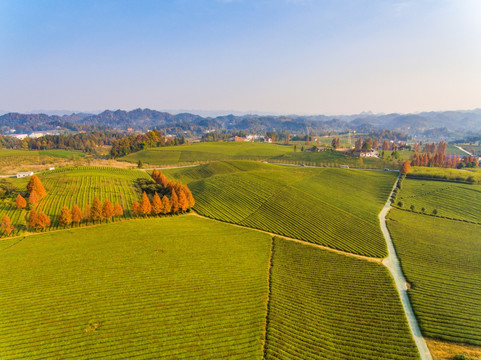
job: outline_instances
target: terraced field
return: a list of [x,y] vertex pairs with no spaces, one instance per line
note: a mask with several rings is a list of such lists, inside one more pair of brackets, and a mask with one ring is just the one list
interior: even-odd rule
[[[62,206],[72,207],[75,203],[82,208],[87,204],[92,204],[94,197],[98,197],[102,202],[107,198],[114,203],[118,201],[124,210],[124,217],[131,217],[130,209],[134,200],[139,199],[141,195],[134,184],[137,178],[151,178],[148,174],[142,171],[103,167],[79,167],[77,168],[63,168],[45,172],[38,175],[47,191],[47,196],[40,201],[37,208],[49,216],[51,220],[50,229],[55,229],[59,227],[57,220]],[[16,192],[7,202],[0,202],[0,215],[7,214],[10,218],[18,233],[24,230],[26,211],[17,209],[15,205]],[[25,190],[28,178],[14,180],[19,190]]]
[[280,166],[251,162],[237,162],[207,164],[193,168],[165,171],[168,176],[188,183],[196,199],[195,210],[205,216],[319,244],[346,251],[367,256],[382,257],[387,255],[386,245],[379,227],[377,215],[382,208],[396,178],[396,174],[388,172],[374,172],[327,168],[320,169]]
[[385,163],[378,159],[366,159],[361,163],[358,158],[344,155],[338,152],[300,152],[301,145],[295,153],[293,145],[283,145],[263,143],[253,143],[219,142],[217,143],[198,143],[181,146],[157,148],[151,148],[130,154],[119,160],[137,163],[139,161],[153,165],[183,165],[195,163],[203,163],[215,161],[242,160],[248,160],[276,162],[288,164],[299,164],[304,163],[309,165],[338,167],[342,164],[359,167],[381,168],[386,167]]
[[477,223],[481,223],[481,185],[459,183],[442,181],[406,178],[403,182],[402,189],[395,202],[402,201],[404,209],[410,209],[411,204],[415,207],[414,211],[421,212],[424,206],[426,214],[432,214],[435,208],[437,212],[436,216],[440,216],[455,219],[463,220]]
[[392,210],[387,223],[399,256],[405,276],[412,287],[409,291],[410,299],[424,335],[430,337],[451,341],[481,345],[481,226],[398,210]]
[[0,314],[0,359],[16,359],[107,358],[111,359],[158,358],[253,359],[262,357],[268,287],[268,268],[271,239],[267,235],[191,216],[139,220],[30,236],[10,247],[14,239],[0,240]]
[[277,238],[275,238],[271,272],[271,289],[267,335],[266,359],[419,359],[417,349],[411,337],[398,295],[388,272],[382,265],[337,254]]

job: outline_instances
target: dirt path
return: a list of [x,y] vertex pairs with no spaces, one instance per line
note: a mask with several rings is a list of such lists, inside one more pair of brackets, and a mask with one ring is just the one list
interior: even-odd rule
[[189,215],[200,217],[211,221],[220,222],[229,225],[250,230],[259,232],[270,235],[272,237],[278,237],[287,240],[299,243],[307,246],[311,246],[326,250],[347,256],[353,257],[364,260],[381,264],[383,260],[379,258],[370,257],[351,253],[340,250],[335,249],[325,246],[297,239],[288,237],[281,235],[258,229],[240,225],[226,222],[220,220],[207,217],[199,214],[193,211]]
[[392,194],[396,186],[397,182],[396,182],[383,209],[379,214],[379,218],[382,232],[386,240],[388,248],[388,256],[382,262],[389,270],[395,282],[396,287],[399,293],[401,300],[409,325],[413,338],[420,354],[422,360],[433,360],[425,341],[422,335],[416,318],[410,303],[407,292],[408,288],[406,280],[404,276],[389,232],[386,225],[385,217],[391,208],[390,201]]
[[455,147],[469,155],[474,155],[470,153],[470,152],[459,146],[455,145]]

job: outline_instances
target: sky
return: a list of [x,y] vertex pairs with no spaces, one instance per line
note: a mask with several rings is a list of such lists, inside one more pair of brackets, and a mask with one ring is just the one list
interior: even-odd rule
[[4,111],[29,112],[39,110],[93,111],[142,108],[177,111],[200,111],[223,114],[235,111],[280,114],[353,114],[365,111],[393,113],[481,108],[481,0],[419,0],[415,1],[365,0],[192,0],[72,1],[0,0],[0,109]]

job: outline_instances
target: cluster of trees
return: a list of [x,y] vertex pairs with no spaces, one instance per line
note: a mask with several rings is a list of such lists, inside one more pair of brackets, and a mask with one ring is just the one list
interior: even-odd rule
[[110,155],[114,158],[119,157],[151,147],[159,147],[177,145],[185,143],[185,137],[177,138],[165,138],[159,130],[153,130],[143,134],[137,135],[133,135],[112,141]]
[[84,132],[75,134],[63,135],[47,135],[37,138],[26,138],[21,140],[10,136],[0,136],[0,148],[34,150],[46,150],[55,149],[74,150],[92,154],[98,154],[98,148],[105,145],[111,145],[113,141],[117,141],[121,138],[127,136],[125,132],[107,131],[96,131],[94,132]]
[[59,224],[65,227],[69,226],[74,222],[78,226],[83,220],[88,221],[100,222],[104,220],[110,221],[114,216],[119,217],[123,215],[123,209],[119,203],[113,204],[110,200],[106,199],[103,204],[97,197],[95,197],[91,206],[87,203],[82,211],[75,203],[71,211],[67,206],[63,206],[60,212],[59,219],[58,218]]
[[428,144],[430,143],[425,144],[422,151],[424,153],[437,154],[435,153],[441,154],[445,154],[445,153],[447,149],[447,143],[443,141],[442,141],[437,144],[437,145],[434,143]]
[[340,138],[333,138],[332,142],[331,143],[332,148],[337,149],[335,148],[340,148]]
[[[28,199],[28,204],[26,199],[20,194],[17,195],[16,202],[16,207],[20,209],[26,208],[27,204],[31,210],[28,216],[28,223],[31,229],[42,229],[50,225],[50,218],[41,211],[37,213],[35,207],[39,200],[40,200],[47,195],[47,193],[39,178],[34,174],[30,179],[27,185]],[[14,229],[10,219],[7,215],[4,214],[0,227],[6,235],[10,235]]]
[[432,152],[422,153],[423,154],[415,153],[412,158],[411,163],[412,166],[443,167],[455,168],[474,167],[478,167],[479,165],[477,157],[471,156],[461,156],[454,154],[448,154],[447,156],[440,152],[433,153]]
[[171,213],[174,214],[187,211],[195,205],[195,200],[188,186],[180,183],[168,180],[166,176],[159,171],[155,169],[151,175],[156,184],[160,185],[163,190],[164,196],[160,197],[157,191],[154,192],[151,201],[144,190],[141,202],[134,201],[133,206],[133,214],[136,216],[158,215]]
[[[28,199],[28,204],[31,206],[35,206],[41,199],[47,195],[47,193],[44,187],[39,178],[34,174],[27,185],[27,193],[29,194]],[[16,199],[16,208],[23,208],[27,207],[27,200],[19,193]]]

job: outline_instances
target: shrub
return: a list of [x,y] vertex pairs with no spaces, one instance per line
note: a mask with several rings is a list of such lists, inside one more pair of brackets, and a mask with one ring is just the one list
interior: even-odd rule
[[402,206],[404,205],[402,201],[399,201],[397,205],[400,207],[404,207]]

